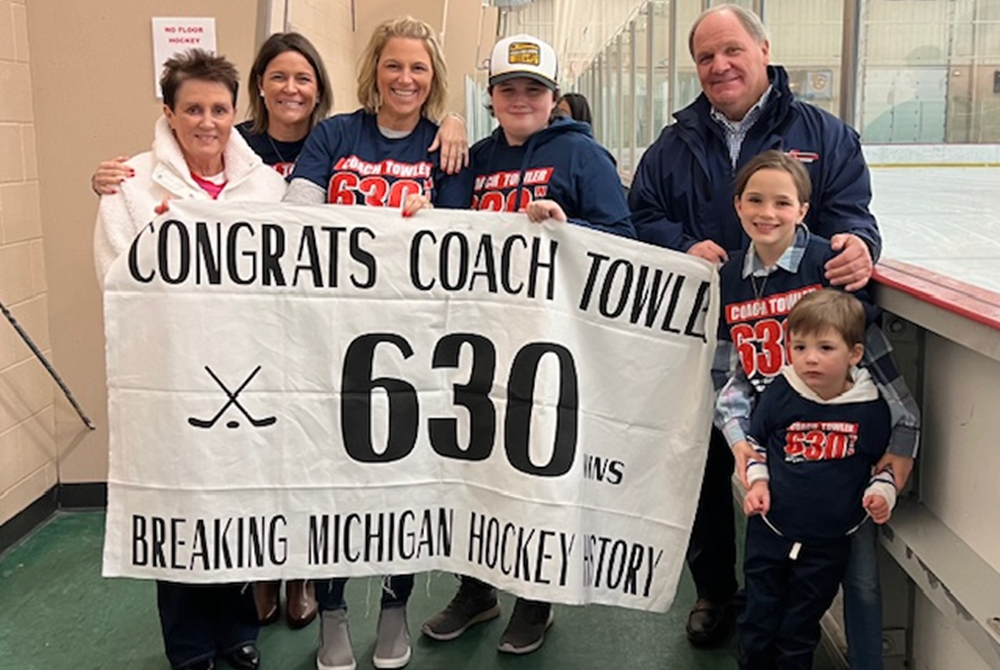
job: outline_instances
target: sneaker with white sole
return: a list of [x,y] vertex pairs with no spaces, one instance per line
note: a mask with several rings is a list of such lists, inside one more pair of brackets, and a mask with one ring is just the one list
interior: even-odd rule
[[425,622],[421,628],[423,634],[435,640],[448,641],[458,638],[472,626],[498,617],[500,613],[496,589],[478,580],[466,577],[462,579],[460,588],[450,603],[441,611]]
[[518,598],[507,627],[500,638],[499,651],[512,654],[525,654],[533,652],[543,645],[547,629],[553,624],[554,616],[550,603]]
[[383,608],[380,614],[377,631],[377,639],[373,659],[373,666],[379,670],[391,670],[405,667],[409,663],[412,653],[405,606]]
[[357,665],[352,652],[346,609],[324,611],[320,612],[320,645],[317,655],[316,662],[318,670],[356,670]]

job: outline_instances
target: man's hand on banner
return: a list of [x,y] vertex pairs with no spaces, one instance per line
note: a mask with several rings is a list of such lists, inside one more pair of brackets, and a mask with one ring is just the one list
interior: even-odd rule
[[728,260],[728,254],[724,249],[712,240],[703,240],[691,246],[686,253],[703,259],[715,264],[723,263]]

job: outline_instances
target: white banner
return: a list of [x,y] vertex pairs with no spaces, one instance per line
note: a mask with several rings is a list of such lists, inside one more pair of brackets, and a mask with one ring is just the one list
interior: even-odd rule
[[669,607],[676,588],[700,489],[712,409],[710,373],[717,318],[717,273],[702,260],[576,226],[529,223],[525,216],[435,210],[404,220],[396,209],[182,202],[143,230],[108,274],[105,298],[110,435],[109,503],[103,574],[199,582],[391,574],[437,569],[469,574],[524,597],[571,604],[595,602],[662,612]]

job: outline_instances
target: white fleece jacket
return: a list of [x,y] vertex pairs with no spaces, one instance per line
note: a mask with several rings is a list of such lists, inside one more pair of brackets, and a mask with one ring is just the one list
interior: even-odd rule
[[[101,197],[94,234],[95,264],[99,281],[102,286],[112,262],[128,249],[140,229],[155,218],[154,208],[168,195],[173,199],[212,199],[194,180],[180,148],[165,117],[160,117],[155,126],[152,150],[135,156],[126,163],[135,170],[135,175],[120,184],[117,193]],[[285,190],[285,181],[274,169],[266,165],[237,132],[232,131],[223,154],[227,182],[217,200],[280,202]]]

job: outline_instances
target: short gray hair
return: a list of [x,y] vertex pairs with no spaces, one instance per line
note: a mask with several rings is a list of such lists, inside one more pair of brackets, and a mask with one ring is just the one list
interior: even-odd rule
[[694,35],[700,24],[707,16],[725,11],[732,12],[757,45],[768,40],[767,31],[760,18],[753,12],[739,5],[727,3],[711,7],[698,16],[691,28],[688,41],[690,54],[694,59]]

